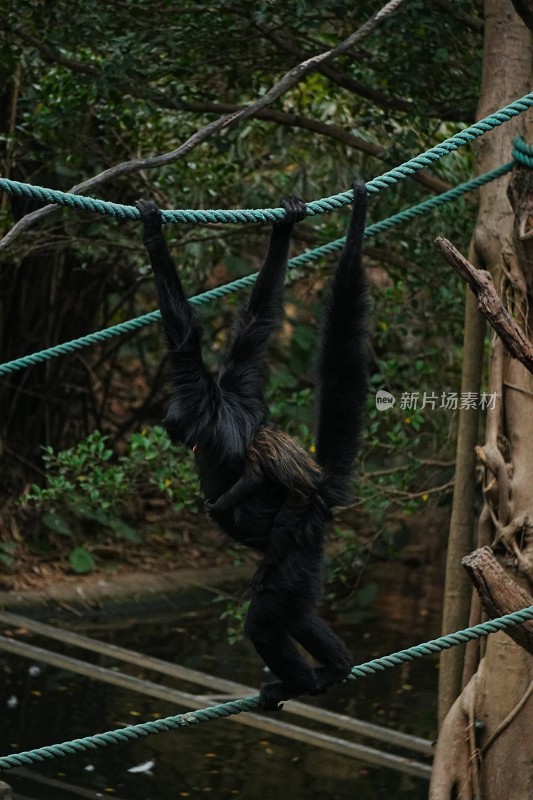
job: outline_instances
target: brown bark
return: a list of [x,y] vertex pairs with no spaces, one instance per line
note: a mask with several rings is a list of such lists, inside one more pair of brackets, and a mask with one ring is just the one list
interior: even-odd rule
[[[533,796],[531,773],[530,731],[533,724],[533,702],[532,698],[533,659],[504,633],[500,632],[489,637],[485,657],[476,673],[453,705],[442,725],[435,751],[434,764],[428,800],[525,800]],[[508,674],[505,685],[501,687],[501,674],[493,665],[510,659],[514,662],[514,669]],[[522,734],[517,738],[514,729],[518,726]],[[498,702],[487,703],[488,699],[496,697]],[[480,703],[486,703],[482,711]],[[504,751],[508,757],[501,758]]]
[[[456,454],[455,482],[447,552],[442,629],[444,635],[465,627],[472,621],[469,617],[471,590],[466,574],[460,565],[462,559],[471,549],[473,545],[475,490],[475,449],[478,439],[478,409],[462,409],[459,414]],[[467,294],[465,303],[464,350],[460,391],[478,393],[480,388],[485,327],[484,320],[477,310],[472,294]],[[452,648],[442,652],[440,659],[439,682],[439,727],[461,690],[464,664],[462,649]]]
[[[487,800],[533,797],[533,742],[530,732],[533,721],[533,658],[502,632],[487,638],[485,654],[472,678],[441,726],[430,793],[431,800],[450,800],[459,796]],[[484,559],[485,581],[478,569],[477,579],[500,611],[518,601],[521,589],[514,583],[519,576],[524,583],[533,575],[533,541],[528,520],[533,519],[533,466],[530,455],[533,438],[533,376],[516,360],[509,356],[498,338],[493,336],[489,367],[489,393],[497,393],[497,403],[487,411],[485,442],[477,451],[483,473],[484,505],[478,525],[478,540],[494,543],[504,581],[491,560]],[[529,289],[533,284],[530,259],[522,257],[528,246],[527,235],[518,251],[517,242],[526,230],[517,213],[516,222],[505,194],[505,180],[480,191],[480,210],[469,258],[476,267],[489,270],[504,307],[521,329],[524,339],[531,345]],[[530,89],[532,52],[531,36],[507,0],[485,0],[485,54],[479,116]],[[507,160],[514,136],[527,134],[527,116],[483,137],[476,149],[477,168],[481,173]],[[513,175],[513,206],[527,212],[529,201]],[[447,774],[466,762],[468,766],[454,782]],[[519,605],[530,605],[525,594]],[[465,339],[465,352],[470,345]]]
[[[483,547],[466,556],[462,562],[481,599],[483,607],[490,618],[495,618],[533,605],[533,598],[531,594],[518,585],[514,578],[509,576],[500,564],[489,547]],[[533,655],[533,620],[510,628],[506,632],[514,641],[528,652]]]
[[[459,561],[471,550],[474,533],[475,469],[474,447],[477,441],[477,418],[475,412],[464,409],[459,416],[455,489],[453,500],[446,568],[446,579],[442,628],[444,634],[476,621],[469,613],[471,590]],[[485,52],[481,94],[476,117],[481,119],[494,109],[529,90],[531,54],[529,34],[513,11],[510,0],[485,0]],[[469,259],[476,267],[490,268],[497,286],[500,280],[502,251],[511,250],[511,213],[505,198],[505,181],[499,181],[480,189],[480,205],[478,219],[469,251]],[[481,373],[484,323],[472,297],[467,295],[465,313],[464,354],[461,390],[479,392]],[[478,174],[495,168],[509,158],[512,140],[523,128],[523,120],[516,119],[483,137],[475,145],[476,169]],[[441,723],[461,689],[463,669],[463,653],[455,648],[441,655],[439,678],[439,723]],[[496,432],[499,415],[499,407],[487,413],[487,428]],[[488,391],[502,393],[501,382],[492,381]],[[486,530],[480,527],[479,536],[487,536]],[[477,651],[479,645],[473,644],[467,649]],[[494,438],[486,441],[496,449]]]
[[473,730],[473,720],[471,715],[472,699],[475,684],[471,682],[454,702],[442,724],[435,750],[434,766],[432,774],[429,796],[429,800],[442,800],[442,798],[455,798],[459,797],[463,800],[473,800],[474,796],[472,789],[472,768],[476,765],[472,758],[472,750],[468,731]]
[[477,305],[479,310],[488,321],[503,342],[508,352],[522,363],[529,371],[533,373],[533,346],[524,333],[505,308],[495,288],[489,271],[474,268],[448,240],[439,236],[436,240],[436,245],[446,260],[469,285],[477,299]]

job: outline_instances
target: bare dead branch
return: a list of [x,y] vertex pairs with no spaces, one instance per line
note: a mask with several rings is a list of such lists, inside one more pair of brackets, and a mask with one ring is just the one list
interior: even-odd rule
[[256,111],[267,106],[284,94],[290,88],[299,82],[305,74],[317,70],[320,65],[329,61],[349,50],[371,34],[378,26],[382,22],[393,14],[405,0],[391,0],[386,5],[352,34],[335,47],[318,55],[309,58],[289,70],[259,101],[237,112],[225,123],[224,127],[247,118]]
[[[533,598],[512,579],[507,574],[495,557],[490,547],[482,547],[462,559],[462,563],[479,595],[484,609],[490,618],[495,618],[533,605]],[[505,631],[515,642],[529,653],[533,655],[533,620],[509,628]]]
[[[86,192],[118,177],[145,169],[151,169],[168,165],[185,156],[192,150],[215,134],[235,125],[252,116],[271,104],[295,85],[308,73],[315,70],[317,66],[330,60],[345,52],[368,36],[386,19],[394,13],[405,0],[390,0],[384,6],[358,29],[335,47],[318,55],[309,58],[291,69],[261,97],[235,113],[227,114],[203,127],[177,148],[167,153],[150,158],[130,160],[114,166],[73,187],[69,191],[74,194]],[[57,204],[51,204],[27,215],[16,223],[0,242],[0,251],[6,249],[15,238],[30,227],[39,219],[57,210]]]
[[504,307],[501,300],[496,291],[490,273],[484,270],[476,269],[446,238],[438,237],[435,241],[437,247],[445,259],[460,276],[467,282],[477,299],[478,307],[480,311],[486,318],[504,344],[509,353],[523,364],[529,372],[533,373],[533,347],[522,330]]

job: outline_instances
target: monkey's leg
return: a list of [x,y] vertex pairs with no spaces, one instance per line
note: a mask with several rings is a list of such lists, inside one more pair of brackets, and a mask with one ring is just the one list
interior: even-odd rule
[[248,314],[253,317],[264,314],[270,316],[281,303],[287,265],[291,232],[294,224],[302,220],[307,213],[305,204],[293,197],[282,199],[281,204],[286,212],[286,217],[274,223],[265,260],[252,290],[247,309]]
[[292,637],[315,659],[324,667],[315,670],[315,678],[319,689],[325,688],[331,684],[347,677],[352,667],[352,661],[342,640],[334,633],[326,622],[313,610],[289,626],[289,631]]
[[280,681],[267,684],[261,690],[261,706],[266,710],[276,710],[282,701],[304,693],[314,693],[318,688],[314,669],[304,660],[284,626],[284,619],[286,611],[283,599],[281,601],[270,592],[262,592],[254,595],[245,624],[245,633],[265,663]]

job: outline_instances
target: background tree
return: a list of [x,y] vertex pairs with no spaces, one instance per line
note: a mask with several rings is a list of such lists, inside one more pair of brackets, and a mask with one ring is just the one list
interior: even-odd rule
[[[7,77],[0,112],[5,144],[2,173],[7,177],[68,190],[81,184],[94,195],[130,204],[140,195],[153,196],[162,207],[269,206],[290,190],[310,200],[349,186],[355,173],[370,177],[424,149],[473,120],[479,73],[482,23],[478,3],[408,2],[365,39],[333,60],[324,61],[241,124],[224,124],[243,107],[251,106],[296,65],[347,40],[382,5],[374,0],[357,5],[337,0],[315,9],[304,2],[257,5],[218,2],[180,9],[132,0],[90,10],[61,2],[27,9],[7,2],[1,34],[1,67]],[[135,227],[78,213],[37,208],[33,202],[2,197],[0,331],[5,361],[151,310],[156,302]],[[120,451],[126,434],[162,418],[164,379],[159,333],[153,329],[10,375],[0,381],[0,435],[2,439],[2,495],[9,500],[39,472],[42,445],[65,449],[96,429],[110,435]],[[445,374],[447,386],[457,387],[461,319],[452,277],[443,282],[442,271],[425,269],[432,234],[443,232],[459,244],[465,241],[474,206],[468,198],[435,215],[432,233],[424,222],[368,243],[367,252],[373,260],[376,310],[374,383],[398,392]],[[449,421],[444,414],[397,413],[392,422],[370,409],[367,470],[381,472],[370,480],[363,478],[362,493],[377,519],[394,507],[406,512],[427,503],[434,490],[449,484]],[[312,405],[311,372],[314,348],[313,308],[324,281],[319,270],[300,278],[289,298],[290,323],[274,365],[269,395],[278,419],[307,438]],[[172,227],[173,245],[191,291],[199,291],[257,267],[267,232],[255,226]],[[471,157],[462,152],[380,196],[370,211],[376,220],[469,177]],[[318,217],[301,227],[299,249],[339,236],[345,222],[342,213]],[[214,351],[222,346],[231,301],[209,307],[204,312]],[[419,78],[429,59],[433,66],[422,85]],[[439,462],[425,467],[420,481],[421,458]]]
[[[511,793],[521,798],[531,795],[533,784],[530,750],[523,732],[531,728],[533,709],[528,701],[533,673],[531,656],[504,634],[489,637],[482,660],[479,647],[467,646],[465,662],[459,649],[453,659],[443,657],[440,701],[441,727],[430,796],[433,800],[458,796],[501,798]],[[466,597],[470,594],[465,576],[455,577],[461,569],[460,560],[476,543],[480,547],[491,543],[511,576],[527,586],[531,584],[530,528],[532,467],[527,447],[532,435],[532,378],[524,367],[506,354],[502,341],[492,334],[488,386],[499,398],[496,407],[487,411],[484,445],[476,451],[484,473],[484,497],[476,535],[472,540],[472,492],[455,494],[450,538],[455,544],[449,549],[445,626],[462,627],[465,622]],[[489,271],[510,312],[530,338],[531,325],[530,310],[531,262],[524,248],[524,231],[530,230],[527,219],[529,170],[518,170],[509,183],[514,212],[506,195],[506,181],[499,182],[488,191],[481,189],[479,215],[470,250],[470,261]],[[531,83],[532,49],[530,33],[512,9],[511,4],[485,0],[485,46],[482,87],[478,113],[482,118],[494,105],[529,90]],[[469,300],[465,328],[465,353],[470,350],[475,356],[465,381],[479,381],[484,324],[478,318],[473,302]],[[509,129],[485,136],[476,149],[478,170],[483,172],[499,164],[508,145]],[[477,420],[473,417],[465,437],[469,446],[458,448],[457,474],[464,474],[463,484],[474,488],[474,447],[477,434]],[[513,130],[531,140],[530,119],[526,117],[513,122]],[[481,607],[476,595],[471,604],[470,623],[480,621]],[[462,684],[463,692],[451,706]]]
[[[355,175],[371,178],[527,92],[531,77],[530,35],[508,1],[481,1],[411,0],[354,45],[351,37],[382,5],[375,1],[326,0],[319,8],[304,1],[227,4],[221,0],[182,7],[148,0],[124,0],[111,4],[4,4],[0,64],[5,79],[0,99],[3,176],[130,204],[139,196],[153,196],[161,207],[257,207],[278,205],[279,196],[293,191],[310,200],[348,188]],[[463,390],[497,391],[503,403],[487,415],[484,447],[480,451],[486,481],[478,542],[499,541],[528,578],[531,468],[526,455],[532,417],[530,377],[493,342],[488,383],[483,378],[484,326],[468,298],[462,349],[463,308],[458,280],[435,254],[430,241],[441,232],[465,251],[477,207],[469,197],[423,220],[369,241],[366,250],[374,289],[373,386],[394,392],[456,389],[463,364]],[[1,496],[3,507],[0,545],[10,543],[13,499],[42,470],[41,445],[57,450],[82,442],[68,462],[47,449],[44,463],[57,471],[58,481],[43,491],[72,492],[81,458],[95,463],[90,489],[96,491],[106,461],[107,503],[124,483],[121,458],[127,458],[128,482],[135,487],[145,458],[160,459],[161,453],[139,430],[161,419],[165,392],[159,330],[147,330],[0,379]],[[153,309],[155,298],[136,226],[0,196],[0,329],[2,360],[9,360]],[[520,772],[528,748],[517,746],[517,732],[530,715],[519,703],[530,680],[527,656],[502,635],[490,639],[482,666],[474,675],[479,653],[470,647],[464,665],[459,649],[442,657],[441,716],[443,720],[463,685],[467,687],[442,726],[434,784],[435,797],[451,797],[459,784],[474,797],[490,785],[494,798],[504,791],[492,772],[498,759],[514,768],[529,795],[529,766]],[[375,524],[394,511],[404,514],[432,503],[446,506],[453,477],[448,458],[455,442],[456,420],[448,414],[412,408],[381,416],[370,402],[360,497]],[[300,274],[289,293],[288,320],[274,356],[269,396],[276,418],[310,445],[311,380],[317,301],[325,281],[320,268]],[[170,231],[186,285],[195,293],[258,267],[268,232],[256,226],[175,226]],[[483,189],[469,259],[491,271],[514,315],[528,327],[530,282],[528,245],[518,248],[503,180]],[[471,592],[458,561],[474,544],[476,414],[460,416],[444,631],[467,624]],[[474,162],[464,149],[373,200],[371,222],[471,177]],[[476,148],[476,170],[482,173],[509,160],[514,133],[528,133],[524,115],[484,137]],[[300,250],[338,237],[346,222],[341,213],[314,218],[298,228],[296,247]],[[233,299],[203,310],[212,351],[221,349]],[[524,222],[528,206],[519,185],[514,183],[515,219]],[[328,51],[336,52],[295,76],[294,68]],[[514,2],[527,23],[529,3]],[[476,739],[476,720],[484,723],[485,738]],[[163,472],[156,479],[166,489]]]

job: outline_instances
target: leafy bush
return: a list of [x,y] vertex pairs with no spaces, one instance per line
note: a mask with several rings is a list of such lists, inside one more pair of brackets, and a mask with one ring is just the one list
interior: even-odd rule
[[250,605],[250,599],[241,599],[239,600],[220,595],[217,595],[212,602],[224,604],[224,609],[221,613],[219,618],[225,621],[228,641],[229,644],[236,644],[244,639],[244,624]]
[[[163,428],[155,427],[131,435],[127,441],[126,453],[116,458],[107,443],[107,437],[97,430],[72,448],[57,453],[50,447],[45,447],[43,456],[46,472],[46,485],[42,487],[34,484],[23,499],[24,505],[42,513],[42,521],[48,530],[59,536],[69,537],[76,542],[81,531],[91,524],[105,529],[107,533],[137,544],[141,539],[139,532],[126,522],[129,516],[128,509],[133,502],[159,495],[165,496],[176,511],[186,509],[193,512],[198,510],[198,487],[191,453],[173,448]],[[69,560],[76,573],[90,572],[94,566],[93,556],[86,548],[76,545],[70,553]],[[10,554],[2,553],[4,563]]]

